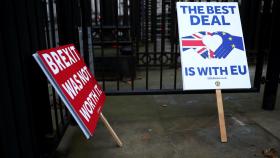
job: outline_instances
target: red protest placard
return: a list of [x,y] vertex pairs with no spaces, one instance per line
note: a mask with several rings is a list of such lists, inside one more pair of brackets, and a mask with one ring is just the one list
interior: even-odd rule
[[68,44],[70,45],[66,45],[46,50],[42,50],[33,55],[39,65],[46,75],[53,87],[54,87],[72,115],[75,119],[85,135],[88,139],[93,133],[95,128],[102,108],[105,101],[105,95],[101,88],[90,71],[85,64],[78,51],[73,44]]

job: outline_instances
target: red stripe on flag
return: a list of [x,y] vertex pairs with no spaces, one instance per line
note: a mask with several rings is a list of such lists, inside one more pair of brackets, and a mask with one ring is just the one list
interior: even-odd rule
[[195,36],[197,38],[201,39],[201,37],[195,34],[192,35]]
[[182,46],[205,46],[202,41],[203,40],[182,40]]
[[213,51],[209,49],[210,51],[210,58],[214,58],[214,52]]
[[198,53],[199,54],[205,50],[207,48],[203,48],[199,50]]

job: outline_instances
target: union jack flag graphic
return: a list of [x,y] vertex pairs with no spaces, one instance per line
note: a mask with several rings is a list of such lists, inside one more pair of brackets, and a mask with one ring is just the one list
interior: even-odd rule
[[202,40],[204,36],[208,35],[212,36],[212,33],[204,31],[200,31],[200,32],[193,34],[189,36],[182,37],[181,41],[182,45],[182,51],[185,51],[189,49],[193,49],[195,51],[205,59],[208,58],[214,58],[214,51],[213,51],[206,46],[203,42],[203,40]]

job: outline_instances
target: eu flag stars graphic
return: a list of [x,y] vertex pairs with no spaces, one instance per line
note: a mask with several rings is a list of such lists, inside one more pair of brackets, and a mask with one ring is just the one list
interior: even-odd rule
[[228,33],[224,32],[215,32],[211,35],[219,35],[222,39],[223,42],[222,43],[217,49],[215,52],[215,58],[219,58],[220,59],[222,58],[226,58],[233,49],[236,48],[242,50],[244,50],[243,41],[242,42],[242,37],[236,36],[234,36]]

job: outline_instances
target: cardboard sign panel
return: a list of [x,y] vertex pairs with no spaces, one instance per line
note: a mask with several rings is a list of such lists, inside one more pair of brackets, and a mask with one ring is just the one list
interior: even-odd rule
[[57,48],[39,51],[35,54],[33,56],[44,72],[50,82],[72,115],[73,116],[87,138],[89,138],[93,133],[95,128],[102,108],[105,100],[105,95],[101,88],[90,71],[85,64],[79,53],[72,43],[69,45],[61,46]]
[[250,88],[251,86],[244,42],[238,7],[238,3],[234,2],[177,2],[177,10],[179,33],[181,59],[183,86],[183,90],[210,89],[223,89],[246,88]]

